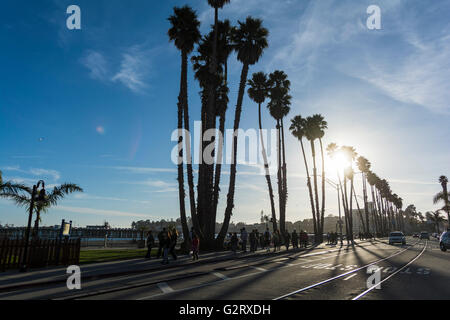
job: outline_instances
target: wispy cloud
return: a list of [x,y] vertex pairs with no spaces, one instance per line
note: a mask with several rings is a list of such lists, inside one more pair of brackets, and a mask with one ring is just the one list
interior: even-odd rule
[[146,173],[144,174],[151,173],[155,173],[172,172],[176,172],[176,169],[166,168],[143,167],[142,167],[122,166],[115,166],[111,167],[108,167],[117,170],[126,171],[132,173],[141,174]]
[[88,50],[82,58],[80,62],[90,71],[90,77],[94,79],[104,81],[108,79],[108,75],[109,71],[107,62],[104,56],[99,52],[92,50]]
[[147,73],[146,71],[149,67],[148,58],[145,54],[144,51],[137,46],[134,46],[127,52],[122,55],[122,59],[120,69],[112,78],[111,80],[115,82],[118,81],[127,87],[133,92],[140,93],[147,85],[144,80]]
[[75,213],[88,214],[108,216],[132,217],[153,218],[159,218],[157,217],[152,215],[140,213],[129,212],[125,211],[109,210],[98,209],[90,208],[78,207],[58,206],[57,209],[64,211]]
[[32,168],[31,170],[30,168],[30,173],[36,176],[40,176],[47,177],[45,178],[51,177],[56,181],[60,179],[60,174],[58,171],[54,170],[43,169],[37,168]]

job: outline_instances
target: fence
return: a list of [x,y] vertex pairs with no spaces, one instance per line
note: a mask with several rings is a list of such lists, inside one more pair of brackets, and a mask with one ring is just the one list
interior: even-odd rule
[[[59,240],[44,240],[38,239],[29,242],[27,258],[27,265],[31,268],[37,268],[49,266],[66,265],[79,264],[80,248],[80,239],[72,240],[67,239]],[[23,258],[25,245],[26,241],[22,239],[11,239],[5,238],[0,240],[0,271],[5,271],[8,269],[19,268]]]

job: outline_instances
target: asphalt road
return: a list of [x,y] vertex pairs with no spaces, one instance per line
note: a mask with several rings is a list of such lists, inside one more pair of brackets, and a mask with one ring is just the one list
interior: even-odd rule
[[[83,299],[106,300],[238,300],[270,300],[274,299],[323,300],[379,299],[383,300],[410,299],[450,299],[450,252],[441,252],[435,239],[428,241],[408,237],[406,245],[389,245],[384,241],[365,242],[354,246],[330,246],[326,249],[303,252],[288,251],[277,255],[250,257],[234,260],[182,267],[142,274],[88,281],[82,284],[82,290],[69,290],[62,284],[35,288],[31,288],[12,292],[0,293],[0,299]],[[369,266],[378,271],[373,274],[367,272]],[[373,278],[371,282],[367,283],[369,276]],[[379,282],[380,289],[374,287]],[[380,281],[374,282],[378,276]]]

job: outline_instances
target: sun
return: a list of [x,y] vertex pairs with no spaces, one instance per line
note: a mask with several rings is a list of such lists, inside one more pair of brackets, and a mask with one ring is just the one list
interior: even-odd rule
[[338,152],[332,157],[327,157],[326,169],[328,176],[333,176],[331,177],[337,178],[337,176],[336,176],[338,172],[342,177],[343,171],[346,167],[348,167],[349,163],[345,156],[340,152]]

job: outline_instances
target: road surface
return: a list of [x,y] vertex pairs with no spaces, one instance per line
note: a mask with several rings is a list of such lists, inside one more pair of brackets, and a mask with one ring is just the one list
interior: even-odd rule
[[[60,299],[123,300],[305,300],[344,300],[359,299],[363,300],[428,299],[450,299],[450,252],[440,252],[437,240],[424,240],[408,237],[406,245],[388,245],[385,240],[378,240],[363,242],[353,246],[326,246],[326,249],[297,252],[290,250],[277,255],[259,256],[249,256],[226,261],[186,266],[140,274],[93,280],[82,283],[82,290],[68,290],[64,283],[0,293],[0,299]],[[368,268],[378,270],[374,273],[368,273]]]

